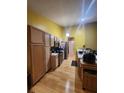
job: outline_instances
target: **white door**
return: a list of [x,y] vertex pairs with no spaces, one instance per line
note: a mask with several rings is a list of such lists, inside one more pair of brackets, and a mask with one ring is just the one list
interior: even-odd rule
[[70,41],[69,42],[69,56],[74,56],[74,41],[72,40]]

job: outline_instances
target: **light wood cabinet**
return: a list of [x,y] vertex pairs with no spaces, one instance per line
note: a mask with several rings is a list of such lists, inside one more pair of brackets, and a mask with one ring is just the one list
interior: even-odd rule
[[58,53],[52,53],[51,56],[51,58],[52,70],[56,69],[58,66]]
[[52,34],[50,37],[51,41],[50,46],[53,47],[54,45],[54,36]]
[[63,60],[63,52],[61,53],[59,53],[58,57],[59,55],[59,66],[62,64]]
[[[40,30],[31,26],[28,26],[27,33],[28,31],[27,36],[27,59],[28,71],[27,71],[29,76],[30,76],[31,79],[29,80],[28,78],[29,83],[31,80],[31,85],[33,85],[47,72],[51,69],[53,68],[54,70],[58,65],[58,55],[55,56],[51,58],[51,56],[50,47],[54,46],[54,41],[55,37],[54,36],[42,31],[43,30]],[[62,61],[62,58],[61,59]]]
[[48,72],[51,68],[50,55],[50,34],[46,33],[45,34],[45,58],[46,68],[46,72]]
[[45,33],[45,46],[50,46],[50,35],[47,33]]
[[33,27],[29,26],[28,25],[28,29],[27,38],[28,36],[27,40],[28,38],[27,43],[27,49],[28,47],[27,51],[28,65],[27,63],[28,67],[28,72],[30,72],[31,78],[31,85],[33,85],[45,74],[46,70],[45,55],[44,56],[45,52],[45,46],[44,42],[45,44],[45,39],[44,32]]
[[31,33],[31,43],[44,43],[45,42],[44,38],[44,34],[46,34],[42,31],[33,27],[30,27]]
[[83,88],[89,90],[93,91],[97,91],[97,77],[98,76],[87,73],[84,73],[83,80]]
[[82,85],[83,89],[84,89],[96,92],[97,90],[97,64],[89,64],[82,62],[81,64],[80,62],[81,74]]
[[30,41],[30,36],[31,38],[30,33],[30,27],[28,25],[27,30],[27,74],[30,74],[31,72],[31,54],[30,56],[31,52]]
[[46,68],[46,72],[48,72],[51,68],[50,53],[50,48],[51,47],[47,46],[45,48],[45,58]]
[[44,54],[45,50],[44,52],[44,45],[39,45],[41,44],[37,45],[39,44],[35,44],[31,46],[31,51],[32,51],[31,55],[32,59],[32,83],[35,84],[45,73],[45,67]]

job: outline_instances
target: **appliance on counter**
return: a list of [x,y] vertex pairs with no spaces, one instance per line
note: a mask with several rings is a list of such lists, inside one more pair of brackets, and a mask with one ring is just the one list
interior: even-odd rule
[[50,49],[52,53],[62,53],[63,52],[63,48],[57,47],[51,47],[51,49]]
[[77,54],[78,58],[82,59],[83,61],[83,62],[92,64],[96,63],[97,59],[97,51],[95,50],[89,49],[91,48],[87,48],[85,49],[79,49],[77,50]]
[[94,64],[96,61],[96,56],[92,53],[86,53],[85,55],[84,53],[83,60],[83,61],[87,63]]

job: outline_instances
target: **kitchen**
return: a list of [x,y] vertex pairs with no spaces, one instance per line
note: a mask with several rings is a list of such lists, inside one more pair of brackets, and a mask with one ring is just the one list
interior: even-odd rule
[[[68,1],[64,0],[58,1],[51,1],[43,0],[36,1],[30,0],[28,0],[27,17],[28,26],[27,27],[27,47],[28,59],[27,64],[28,82],[28,86],[29,92],[37,93],[42,92],[47,93],[51,92],[55,93],[60,93],[60,92],[64,93],[66,92],[71,93],[74,91],[77,93],[84,93],[88,91],[95,92],[96,92],[96,85],[93,85],[94,88],[93,88],[86,87],[86,90],[83,89],[82,80],[78,72],[80,68],[78,67],[72,66],[71,63],[73,60],[80,61],[76,59],[76,54],[78,49],[83,48],[82,46],[85,45],[87,49],[88,48],[92,49],[93,50],[97,50],[97,26],[96,5],[97,0],[72,0]],[[95,82],[96,84],[96,78],[95,80],[94,78]],[[67,76],[68,77],[63,77],[63,76]],[[54,82],[51,81],[53,80]]]

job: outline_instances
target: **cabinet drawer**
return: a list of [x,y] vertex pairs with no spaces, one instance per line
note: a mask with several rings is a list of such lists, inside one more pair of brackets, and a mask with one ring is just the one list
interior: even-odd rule
[[45,33],[45,46],[50,46],[50,35],[47,33]]

